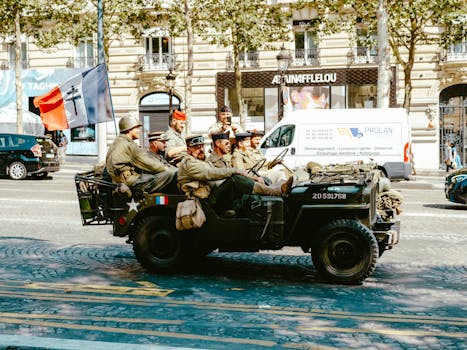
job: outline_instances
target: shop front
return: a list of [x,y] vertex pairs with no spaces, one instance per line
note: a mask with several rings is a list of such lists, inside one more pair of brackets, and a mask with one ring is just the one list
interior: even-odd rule
[[[310,115],[313,109],[322,108],[376,108],[378,69],[371,68],[318,69],[306,70],[289,70],[285,75],[286,86],[280,86],[281,78],[277,71],[242,71],[242,102],[243,114],[246,118],[247,128],[255,128],[267,131],[290,111],[303,109],[310,110]],[[239,106],[235,89],[235,78],[233,72],[219,72],[217,76],[217,94],[218,108],[225,104],[231,107],[234,115],[239,115]],[[389,106],[396,107],[395,68],[392,68],[392,79],[390,83]]]

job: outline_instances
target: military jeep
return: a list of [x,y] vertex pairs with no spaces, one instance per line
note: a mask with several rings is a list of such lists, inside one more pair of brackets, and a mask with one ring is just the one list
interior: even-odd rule
[[331,282],[347,284],[361,283],[374,271],[377,259],[386,250],[393,248],[399,241],[399,222],[398,213],[400,202],[391,202],[383,199],[390,184],[376,168],[365,165],[352,164],[343,166],[313,167],[306,169],[307,178],[295,182],[290,194],[286,197],[258,196],[244,196],[245,210],[232,217],[226,217],[214,210],[206,200],[200,200],[207,219],[200,229],[185,231],[176,231],[175,218],[177,204],[187,198],[181,194],[122,192],[119,185],[106,180],[104,176],[93,171],[77,174],[75,179],[83,225],[113,224],[113,236],[128,237],[127,243],[132,244],[136,258],[148,270],[157,272],[175,269],[190,259],[199,258],[217,249],[223,252],[255,252],[263,250],[278,250],[287,246],[301,247],[303,251],[311,254],[312,261],[319,274]]

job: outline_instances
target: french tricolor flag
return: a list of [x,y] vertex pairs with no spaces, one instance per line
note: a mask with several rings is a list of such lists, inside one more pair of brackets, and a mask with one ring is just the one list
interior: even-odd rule
[[166,196],[156,196],[155,199],[155,204],[158,205],[168,205],[168,197]]
[[44,124],[49,131],[58,130],[63,130],[96,123],[110,121],[114,119],[113,110],[108,79],[107,72],[105,64],[101,64],[74,76],[64,83],[54,88],[44,95],[34,98],[34,104],[40,111],[40,115]]

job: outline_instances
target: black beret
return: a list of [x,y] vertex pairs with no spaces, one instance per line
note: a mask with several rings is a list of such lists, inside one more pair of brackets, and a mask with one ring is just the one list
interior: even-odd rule
[[243,139],[251,137],[251,134],[247,132],[242,132],[244,133],[237,133],[235,136],[235,137],[237,141],[242,141]]
[[220,112],[227,112],[231,113],[232,112],[230,107],[224,105],[224,107],[223,105],[220,109]]
[[229,132],[225,132],[227,133],[220,133],[212,134],[211,136],[213,141],[219,140],[222,139],[227,139],[228,141],[229,137]]

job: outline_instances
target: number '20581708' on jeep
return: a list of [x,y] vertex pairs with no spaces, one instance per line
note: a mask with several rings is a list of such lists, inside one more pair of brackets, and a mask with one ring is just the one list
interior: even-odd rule
[[390,183],[378,170],[366,165],[347,165],[342,167],[308,168],[309,179],[295,183],[287,198],[265,196],[250,198],[248,210],[235,217],[221,217],[205,202],[201,201],[207,220],[200,229],[189,231],[176,231],[175,216],[177,204],[186,199],[185,195],[134,193],[129,197],[120,191],[118,185],[106,180],[103,176],[92,171],[75,175],[75,179],[83,225],[104,224],[113,224],[113,235],[123,237],[128,236],[127,242],[133,245],[135,256],[142,265],[153,272],[176,269],[189,259],[199,258],[215,250],[231,252],[251,252],[263,250],[278,250],[286,246],[296,246],[311,254],[313,264],[321,276],[331,282],[350,284],[362,282],[374,271],[377,259],[387,250],[393,248],[399,241],[399,219],[398,212],[401,201],[391,199]]

